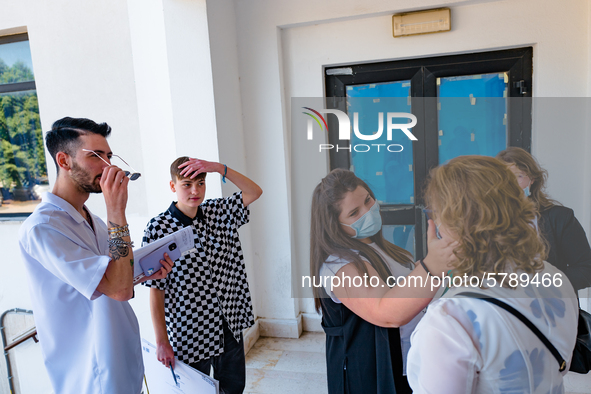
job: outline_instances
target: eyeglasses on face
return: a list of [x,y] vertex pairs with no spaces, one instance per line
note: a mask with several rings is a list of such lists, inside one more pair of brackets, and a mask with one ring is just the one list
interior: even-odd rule
[[[427,220],[432,219],[433,215],[433,210],[426,208],[424,209],[422,209],[422,210],[425,215],[427,219]],[[436,225],[436,235],[438,239],[442,239],[442,237],[439,231],[439,229],[440,225]],[[431,216],[431,217],[429,216],[430,214]]]
[[[112,157],[116,157],[121,160],[124,164],[128,166],[133,172],[128,171],[124,171],[125,175],[132,181],[137,180],[141,175],[142,174],[138,172],[132,167],[123,159],[120,156],[113,154]],[[93,153],[95,155],[108,165],[112,165],[109,163],[96,152],[92,150],[86,149],[81,149],[84,151]]]

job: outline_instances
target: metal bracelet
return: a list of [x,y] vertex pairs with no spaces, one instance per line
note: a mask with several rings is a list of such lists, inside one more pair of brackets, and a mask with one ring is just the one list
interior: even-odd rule
[[129,230],[120,230],[122,231],[113,232],[109,232],[109,238],[112,239],[122,238],[130,235],[130,234]]
[[134,244],[133,241],[125,241],[120,238],[116,238],[112,239],[109,239],[108,241],[109,245],[124,245],[133,248]]
[[108,232],[111,233],[117,232],[128,231],[129,230],[129,226],[127,223],[126,225],[117,227],[114,227],[108,228]]

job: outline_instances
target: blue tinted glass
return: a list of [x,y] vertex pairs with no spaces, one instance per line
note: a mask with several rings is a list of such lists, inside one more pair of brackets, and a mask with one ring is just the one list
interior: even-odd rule
[[34,81],[33,69],[31,55],[29,45],[29,41],[19,41],[0,45],[0,84],[4,84],[21,82]]
[[438,78],[438,113],[439,147],[439,163],[442,164],[455,157],[462,155],[479,155],[494,156],[500,151],[506,148],[507,142],[507,108],[506,101],[507,73],[496,73],[454,77]]
[[[410,81],[398,81],[385,83],[347,86],[347,99],[348,113],[354,127],[354,113],[358,113],[358,129],[361,134],[368,135],[375,134],[379,128],[380,113],[382,113],[383,134],[378,139],[369,141],[359,139],[353,132],[351,136],[351,160],[352,170],[371,187],[378,201],[387,204],[414,204],[413,150],[412,143],[406,135],[399,130],[394,130],[389,141],[387,133],[387,112],[394,112],[411,113],[410,96]],[[394,118],[391,123],[407,123],[409,119],[403,118]]]
[[415,256],[415,225],[384,225],[382,228],[382,233],[385,239],[390,242],[400,247],[405,249]]

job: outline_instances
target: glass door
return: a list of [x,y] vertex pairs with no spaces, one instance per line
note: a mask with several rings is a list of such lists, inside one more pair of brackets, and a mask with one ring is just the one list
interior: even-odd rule
[[[430,169],[446,162],[454,157],[471,154],[494,156],[507,146],[519,146],[529,151],[531,142],[531,102],[525,98],[531,98],[532,47],[513,50],[349,66],[326,70],[326,96],[329,107],[347,112],[351,120],[352,133],[349,148],[330,152],[331,168],[347,168],[353,171],[371,187],[380,203],[383,222],[383,233],[386,239],[410,251],[418,259],[426,255],[426,219],[421,211],[424,207],[423,190]],[[417,141],[412,141],[403,133],[386,133],[388,112],[411,113],[417,117],[417,124],[411,130]],[[338,141],[338,136],[329,132],[329,141]],[[409,120],[397,119],[395,123],[405,123]],[[354,132],[355,128],[363,135],[362,139]],[[384,147],[399,146],[389,150]]]
[[[352,133],[351,146],[356,147],[361,146],[365,148],[350,150],[350,169],[370,186],[382,208],[382,215],[386,212],[393,214],[398,210],[412,210],[415,197],[413,167],[413,144],[404,133],[392,133],[390,137],[384,130],[385,117],[389,112],[404,113],[412,113],[411,102],[411,80],[403,80],[373,84],[348,85],[346,89],[347,109],[349,115],[353,114],[353,127],[365,134],[377,133],[381,130],[380,137],[371,141],[371,148],[366,151],[366,141],[359,138],[356,133]],[[395,224],[395,220],[383,226],[383,235],[387,240],[400,246],[415,254],[414,224]],[[395,121],[405,122],[404,118]]]
[[507,147],[507,108],[508,76],[507,72],[497,73],[454,76],[437,78],[437,96],[438,142],[439,164],[443,164],[453,158],[462,155],[479,155],[494,156],[499,152]]

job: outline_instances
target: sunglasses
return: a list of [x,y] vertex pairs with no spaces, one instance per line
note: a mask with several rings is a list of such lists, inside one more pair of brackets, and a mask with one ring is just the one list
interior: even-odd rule
[[[142,174],[138,172],[132,167],[123,159],[120,156],[113,154],[112,157],[116,157],[121,160],[124,164],[128,166],[133,172],[128,171],[124,171],[125,175],[132,181],[137,180],[141,175]],[[95,155],[108,165],[111,165],[96,152],[92,150],[86,149],[81,149],[84,151],[93,153]]]

